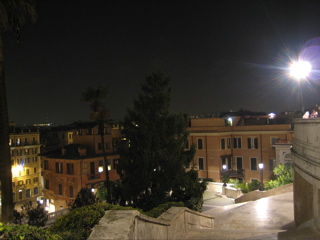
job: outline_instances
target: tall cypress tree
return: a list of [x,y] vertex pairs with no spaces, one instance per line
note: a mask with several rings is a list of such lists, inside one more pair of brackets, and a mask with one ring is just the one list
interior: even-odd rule
[[[164,78],[161,72],[156,72],[146,76],[146,81],[141,87],[142,92],[134,102],[134,106],[132,110],[128,110],[124,120],[124,129],[123,133],[127,140],[126,144],[120,148],[120,162],[117,167],[117,171],[120,176],[121,182],[121,191],[120,202],[124,203],[128,203],[133,206],[148,210],[166,201],[172,200],[189,202],[195,192],[199,191],[200,201],[202,201],[202,195],[205,189],[205,185],[198,182],[198,176],[196,171],[192,170],[188,174],[185,170],[185,166],[189,164],[193,158],[195,151],[194,145],[189,151],[185,149],[186,143],[188,139],[187,120],[182,114],[170,114],[169,109],[171,97],[170,78]],[[185,184],[192,185],[192,190]]]

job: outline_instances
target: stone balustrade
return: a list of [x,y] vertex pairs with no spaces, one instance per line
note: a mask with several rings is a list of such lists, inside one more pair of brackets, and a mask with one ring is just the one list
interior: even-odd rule
[[131,240],[140,239],[180,239],[191,229],[214,229],[214,218],[191,210],[187,208],[179,207],[172,207],[157,218],[149,217],[135,210],[117,210],[106,211],[105,215],[101,219],[98,225],[94,227],[92,232],[88,239],[90,240],[115,239],[133,239]]

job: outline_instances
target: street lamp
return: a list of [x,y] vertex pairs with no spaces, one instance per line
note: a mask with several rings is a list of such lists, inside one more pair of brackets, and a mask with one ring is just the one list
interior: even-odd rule
[[[299,85],[300,83],[300,81],[303,80],[307,79],[312,69],[312,65],[308,61],[298,60],[300,61],[292,62],[289,68],[289,76],[295,78],[298,82]],[[302,113],[303,115],[304,111],[303,101],[302,94],[302,90],[300,86],[298,86],[299,88],[299,98],[300,110]]]
[[264,190],[263,183],[263,171],[264,165],[261,161],[259,164],[260,174],[260,184],[259,191],[263,191]]
[[224,164],[222,167],[223,169],[223,183],[224,181],[223,187],[226,187],[227,186],[226,182],[227,180],[226,177],[227,179],[226,173],[227,165]]

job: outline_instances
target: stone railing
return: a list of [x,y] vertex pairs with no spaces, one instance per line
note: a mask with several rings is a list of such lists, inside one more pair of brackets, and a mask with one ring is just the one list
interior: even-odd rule
[[61,210],[60,210],[53,212],[48,213],[48,220],[46,224],[46,225],[50,225],[54,223],[57,219],[57,218],[62,216],[66,214],[71,210],[69,209],[63,209]]
[[176,207],[172,207],[157,218],[151,218],[135,210],[118,210],[106,211],[105,215],[100,220],[99,224],[95,226],[91,234],[88,239],[90,240],[115,239],[130,239],[134,240],[139,239],[167,239],[165,240],[179,239],[187,233],[191,229],[214,229],[214,218],[191,210],[187,208]]
[[284,185],[277,188],[272,189],[267,191],[260,191],[258,190],[247,193],[238,198],[235,199],[235,203],[240,203],[250,201],[254,201],[262,198],[271,196],[285,193],[289,192],[293,192],[293,185],[292,183],[290,184]]

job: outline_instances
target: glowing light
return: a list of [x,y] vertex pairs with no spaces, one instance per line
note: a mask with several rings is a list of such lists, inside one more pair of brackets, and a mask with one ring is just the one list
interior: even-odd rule
[[290,76],[295,78],[299,80],[302,79],[304,79],[309,76],[309,75],[311,71],[312,67],[310,63],[306,61],[299,61],[291,63],[289,70],[290,70]]
[[225,169],[226,171],[227,166],[225,165],[222,166],[224,171]]
[[259,169],[263,169],[264,168],[264,164],[263,163],[259,163]]
[[269,119],[274,119],[276,116],[276,114],[274,113],[270,113],[269,115],[268,113]]

